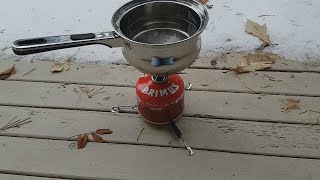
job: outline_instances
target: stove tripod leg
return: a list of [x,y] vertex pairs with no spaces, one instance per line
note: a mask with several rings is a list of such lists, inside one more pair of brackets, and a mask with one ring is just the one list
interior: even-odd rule
[[170,125],[176,135],[181,141],[184,145],[187,150],[188,150],[189,154],[189,155],[193,155],[193,151],[192,151],[191,147],[188,146],[182,136],[182,134],[178,127],[176,125],[174,121],[171,121]]

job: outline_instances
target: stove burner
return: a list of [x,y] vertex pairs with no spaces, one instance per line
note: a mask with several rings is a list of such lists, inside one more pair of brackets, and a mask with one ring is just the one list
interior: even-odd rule
[[162,83],[166,81],[168,77],[165,75],[161,76],[163,75],[153,75],[152,78],[153,81],[157,83]]

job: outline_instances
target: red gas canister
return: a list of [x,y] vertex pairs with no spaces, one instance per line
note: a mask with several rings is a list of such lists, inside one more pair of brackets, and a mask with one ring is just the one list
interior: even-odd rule
[[141,76],[137,82],[136,87],[138,110],[139,113],[146,121],[157,124],[164,124],[176,119],[180,117],[183,111],[184,107],[184,84],[182,79],[179,75],[175,74],[174,75],[164,76],[159,76],[145,75]]

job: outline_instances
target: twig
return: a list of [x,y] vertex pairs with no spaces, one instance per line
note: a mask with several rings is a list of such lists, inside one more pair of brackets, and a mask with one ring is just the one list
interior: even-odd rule
[[33,122],[31,120],[29,121],[23,122],[23,123],[11,126],[3,130],[11,129],[9,128],[16,128],[16,127],[20,128],[20,126],[28,123]]
[[143,130],[144,132],[145,127],[143,127],[140,132],[138,136],[136,141],[138,142],[141,134],[142,134]]
[[308,112],[309,111],[305,111],[298,114],[300,114],[300,115]]
[[0,129],[1,131],[4,127],[5,129],[11,122],[17,118],[17,116],[14,117],[14,118],[9,121],[6,125],[1,128]]
[[106,96],[108,97],[103,98],[104,101],[106,101],[110,99],[112,97]]
[[25,122],[31,118],[32,117],[29,117],[23,120],[19,120],[14,122],[8,126],[7,126],[6,130],[7,129],[13,126],[19,125]]
[[95,88],[94,88],[90,90],[89,89],[88,93],[92,92]]
[[82,87],[78,86],[83,93],[85,93],[88,97],[89,99],[90,97],[90,95],[86,92],[88,91],[85,91]]
[[23,75],[24,76],[25,76],[34,71],[38,69],[36,68],[34,68],[32,69]]
[[261,44],[261,46],[257,48],[256,47],[256,51],[261,51],[270,45],[266,43],[262,43],[264,44]]
[[260,15],[257,17],[261,17],[272,16],[276,16],[274,15]]
[[20,123],[21,122],[22,122],[21,118],[20,120],[18,120],[1,128],[0,131],[6,130],[6,129],[10,128],[10,127]]
[[26,121],[28,120],[32,117],[29,117],[23,120],[18,120],[10,124],[6,125],[6,126],[1,128],[0,131],[2,131],[12,128],[16,127],[20,127],[22,125],[32,122],[30,119],[30,121]]
[[310,110],[310,112],[312,112],[320,114],[320,112],[318,111]]
[[269,84],[260,88],[263,88],[274,87],[270,85],[272,84]]
[[246,88],[255,93],[259,93],[253,90],[243,83],[239,76],[237,74],[236,76]]
[[103,87],[99,89],[94,92],[90,95],[91,97],[89,98],[91,98],[95,95],[101,93],[105,92],[104,91],[100,92],[98,92],[104,88],[105,87]]

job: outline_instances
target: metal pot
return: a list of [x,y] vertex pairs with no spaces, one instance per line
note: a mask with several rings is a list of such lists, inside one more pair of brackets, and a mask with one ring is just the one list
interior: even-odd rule
[[150,74],[172,74],[181,71],[191,65],[199,54],[201,46],[201,40],[200,35],[205,28],[208,22],[208,13],[206,7],[194,0],[132,0],[121,7],[113,14],[112,23],[115,31],[97,33],[77,34],[35,38],[18,40],[13,43],[12,48],[15,54],[20,55],[25,55],[66,48],[97,44],[105,45],[111,48],[116,47],[122,47],[122,51],[125,58],[131,65],[143,73]]

